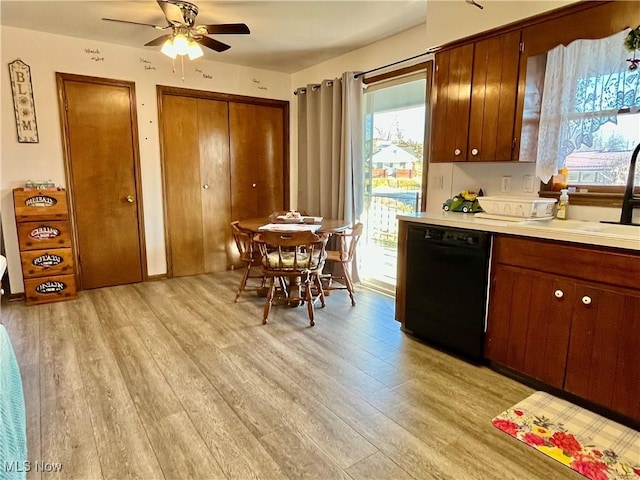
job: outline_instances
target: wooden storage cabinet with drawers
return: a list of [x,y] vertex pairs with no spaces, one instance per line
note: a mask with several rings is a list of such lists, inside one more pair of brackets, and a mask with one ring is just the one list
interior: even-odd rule
[[41,190],[17,188],[13,192],[22,270],[24,280],[25,300],[27,305],[32,305],[70,299],[76,296],[75,264],[70,231],[66,193],[64,189]]

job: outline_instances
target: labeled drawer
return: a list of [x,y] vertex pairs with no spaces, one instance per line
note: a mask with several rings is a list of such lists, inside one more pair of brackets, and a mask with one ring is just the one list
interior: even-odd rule
[[51,276],[28,279],[24,279],[26,305],[32,305],[67,300],[75,297],[77,292],[76,290],[75,275],[63,275]]
[[60,248],[58,249],[53,249],[26,251],[21,253],[21,257],[23,276],[27,278],[66,274],[74,273],[73,253],[71,248]]
[[66,190],[42,190],[17,188],[13,190],[15,214],[17,222],[33,220],[63,220],[68,218]]
[[36,250],[52,248],[69,248],[72,246],[71,239],[71,235],[68,221],[42,221],[40,222],[26,222],[17,224],[19,244],[20,251],[31,250]]

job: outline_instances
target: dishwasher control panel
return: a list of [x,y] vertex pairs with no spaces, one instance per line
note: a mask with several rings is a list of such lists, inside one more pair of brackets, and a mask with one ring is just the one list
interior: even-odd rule
[[427,227],[420,227],[417,228],[424,239],[444,244],[472,247],[485,247],[489,233],[447,228]]

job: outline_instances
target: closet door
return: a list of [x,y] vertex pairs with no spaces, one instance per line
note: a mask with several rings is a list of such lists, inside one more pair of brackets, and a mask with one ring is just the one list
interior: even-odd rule
[[286,109],[280,106],[260,105],[237,102],[229,102],[229,130],[231,185],[231,218],[237,220],[268,215],[274,211],[285,210],[285,187],[288,183],[288,173],[286,169],[285,142],[287,125],[285,121],[287,114]]
[[164,95],[162,99],[162,125],[163,169],[166,208],[168,264],[169,275],[180,276],[227,270],[227,253],[230,218],[228,122],[228,103],[224,101],[210,100],[184,96]]

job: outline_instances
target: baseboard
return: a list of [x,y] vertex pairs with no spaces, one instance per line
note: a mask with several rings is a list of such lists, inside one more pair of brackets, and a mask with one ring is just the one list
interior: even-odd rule
[[18,293],[11,293],[5,296],[8,302],[20,301],[24,301],[25,299],[25,294],[24,292],[20,292]]
[[157,281],[169,278],[165,272],[164,274],[150,275],[148,275],[145,281]]

